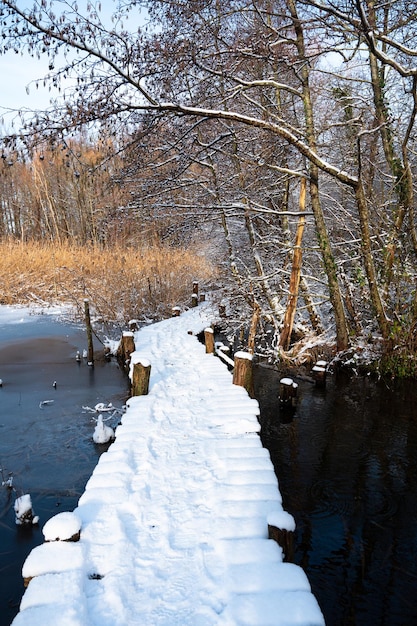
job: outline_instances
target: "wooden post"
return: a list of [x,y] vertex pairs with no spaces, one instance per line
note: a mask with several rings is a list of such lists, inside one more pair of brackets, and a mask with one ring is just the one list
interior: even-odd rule
[[151,366],[148,360],[143,358],[138,358],[133,365],[132,381],[132,396],[148,395],[149,390],[149,383],[151,370]]
[[279,398],[282,403],[287,406],[295,406],[296,402],[297,393],[298,385],[290,378],[282,378],[279,383]]
[[193,281],[193,291],[191,301],[191,307],[197,307],[198,305],[198,296],[199,286],[197,281]]
[[288,513],[284,511],[277,511],[269,514],[267,519],[268,523],[268,538],[277,542],[283,550],[284,556],[283,560],[293,562],[294,558],[293,539],[295,528],[295,522],[293,517]]
[[234,354],[233,384],[244,387],[250,396],[250,397],[254,397],[253,372],[252,356],[249,352],[240,351]]
[[327,366],[327,361],[318,361],[312,369],[312,376],[317,386],[325,386],[326,382]]
[[199,297],[199,301],[200,303],[205,302],[206,298],[206,294],[205,293],[201,293]]
[[138,320],[134,319],[133,319],[128,322],[129,329],[130,331],[134,332],[138,330]]
[[179,306],[176,306],[172,308],[172,317],[175,317],[180,316],[181,310]]
[[123,331],[122,336],[117,353],[117,357],[122,362],[125,367],[129,364],[131,355],[135,350],[134,336],[133,332],[129,331]]
[[206,353],[210,354],[214,354],[214,347],[215,349],[214,340],[214,333],[213,329],[209,327],[204,330]]
[[90,315],[89,304],[89,300],[85,298],[84,303],[84,309],[85,319],[87,338],[88,347],[87,356],[87,363],[90,367],[94,365],[94,355],[93,346],[92,329]]

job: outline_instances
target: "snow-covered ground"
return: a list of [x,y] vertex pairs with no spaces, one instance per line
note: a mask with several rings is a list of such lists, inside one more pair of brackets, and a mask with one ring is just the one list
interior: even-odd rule
[[258,405],[243,389],[232,384],[232,377],[225,364],[205,351],[194,335],[214,321],[209,305],[203,305],[182,315],[145,328],[135,333],[136,355],[149,361],[152,366],[149,395],[132,398],[116,432],[116,440],[101,457],[74,512],[47,523],[44,536],[48,539],[72,535],[81,527],[81,537],[79,542],[49,541],[32,550],[24,565],[23,576],[32,577],[12,626],[257,626],[324,625],[324,620],[304,572],[296,565],[283,562],[281,548],[267,537],[267,519],[282,520],[284,526],[291,517],[283,512],[277,482],[268,453],[259,442]]

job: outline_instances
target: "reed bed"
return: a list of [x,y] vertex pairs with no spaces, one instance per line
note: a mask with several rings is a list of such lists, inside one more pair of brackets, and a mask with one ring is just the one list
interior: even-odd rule
[[190,303],[193,279],[207,285],[214,277],[215,269],[209,261],[195,250],[167,247],[158,244],[141,247],[128,247],[114,246],[110,248],[64,244],[7,241],[0,244],[0,304],[43,304],[70,303],[81,310],[84,298],[88,298],[95,314],[107,321],[124,323],[131,319],[161,319],[170,315],[173,306],[185,306]]

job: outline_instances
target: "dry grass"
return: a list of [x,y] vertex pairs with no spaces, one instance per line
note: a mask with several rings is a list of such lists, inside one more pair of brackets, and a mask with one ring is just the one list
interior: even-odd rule
[[169,316],[173,306],[190,304],[193,280],[198,280],[201,285],[208,284],[213,277],[214,268],[205,258],[194,251],[156,245],[142,249],[114,247],[107,249],[99,247],[10,242],[2,242],[0,246],[0,277],[1,281],[0,304],[50,304],[68,302],[74,304],[82,310],[84,298],[88,298],[95,313],[107,321],[125,322],[131,319],[159,319]]

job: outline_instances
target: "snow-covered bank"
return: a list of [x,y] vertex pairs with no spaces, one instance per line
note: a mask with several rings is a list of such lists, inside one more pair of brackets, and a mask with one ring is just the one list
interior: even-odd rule
[[124,626],[200,626],[323,625],[324,621],[305,574],[298,566],[282,562],[282,552],[276,543],[267,538],[267,517],[273,512],[282,512],[281,499],[269,455],[259,442],[258,403],[250,399],[242,388],[234,386],[228,369],[217,357],[205,354],[205,349],[189,332],[197,333],[212,321],[209,306],[203,306],[135,333],[136,351],[152,365],[149,395],[131,398],[113,444],[101,457],[75,512],[81,523],[81,539],[75,543],[57,542],[45,543],[31,552],[23,568],[24,577],[32,577],[13,625]]
[[11,341],[27,339],[33,331],[33,323],[39,324],[40,331],[42,331],[43,326],[47,326],[49,335],[49,325],[51,320],[67,319],[70,316],[72,309],[69,305],[53,306],[48,307],[11,305],[0,305],[0,331],[5,331],[6,339]]

